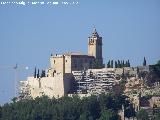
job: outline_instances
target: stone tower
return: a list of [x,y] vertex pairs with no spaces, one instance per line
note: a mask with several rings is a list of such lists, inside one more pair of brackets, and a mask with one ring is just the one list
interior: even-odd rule
[[102,37],[99,36],[96,30],[96,28],[94,28],[93,31],[92,35],[88,38],[88,55],[90,56],[94,56],[96,60],[97,60],[101,67],[103,67],[103,63],[102,52]]

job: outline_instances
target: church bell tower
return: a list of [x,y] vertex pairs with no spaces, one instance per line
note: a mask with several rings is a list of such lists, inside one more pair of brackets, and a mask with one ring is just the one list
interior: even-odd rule
[[101,67],[103,67],[103,63],[102,52],[102,37],[99,36],[96,30],[96,28],[94,28],[91,36],[89,37],[88,38],[88,55],[90,56],[94,56],[95,58],[98,62]]

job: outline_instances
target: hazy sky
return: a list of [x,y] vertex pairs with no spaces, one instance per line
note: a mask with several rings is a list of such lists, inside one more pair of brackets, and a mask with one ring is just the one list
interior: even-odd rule
[[[7,102],[14,96],[14,72],[13,67],[17,62],[20,67],[18,73],[18,79],[23,80],[29,75],[32,75],[35,66],[41,69],[50,66],[49,59],[51,53],[56,54],[56,53],[60,54],[69,51],[77,52],[81,51],[82,53],[87,54],[87,39],[90,35],[94,26],[95,26],[100,36],[103,36],[103,57],[105,62],[111,59],[115,60],[122,59],[126,60],[129,59],[132,66],[141,65],[143,61],[143,57],[145,56],[148,64],[155,64],[160,58],[160,0],[76,0],[67,0],[71,2],[80,2],[76,5],[61,5],[63,4],[55,5],[30,5],[26,6],[18,5],[0,5],[0,104]],[[24,69],[25,65],[29,67],[29,71]],[[49,0],[52,1],[56,1],[61,2],[61,0]]]

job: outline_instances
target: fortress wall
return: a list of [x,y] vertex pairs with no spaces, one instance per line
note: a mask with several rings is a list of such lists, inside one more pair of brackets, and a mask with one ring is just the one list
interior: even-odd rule
[[68,94],[68,92],[70,92],[73,86],[72,87],[73,79],[73,74],[69,73],[66,73],[64,76],[63,81],[64,79],[64,94]]
[[[46,77],[40,78],[28,77],[29,84],[30,88],[31,96],[34,98],[38,96],[46,95],[50,97],[60,97],[64,96],[64,94],[68,92],[70,88],[70,81],[71,75],[65,75],[65,76],[64,78],[62,73],[55,73],[57,74],[53,77]],[[65,86],[65,91],[64,88],[64,84]],[[65,80],[65,84],[64,82]]]
[[36,88],[39,88],[39,78],[29,77],[27,79],[29,85]]

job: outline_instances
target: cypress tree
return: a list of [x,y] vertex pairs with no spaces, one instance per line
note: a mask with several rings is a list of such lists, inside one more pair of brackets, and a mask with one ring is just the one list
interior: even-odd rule
[[123,66],[123,64],[121,63],[123,63],[121,59],[120,64],[120,68],[124,67]]
[[43,77],[45,77],[45,71],[43,69]]
[[123,59],[122,63],[122,67],[125,67],[125,64]]
[[130,63],[128,59],[128,66],[126,67],[130,67]]
[[38,68],[37,78],[39,78],[39,70]]
[[128,61],[125,62],[125,67],[128,67]]
[[35,79],[36,77],[36,68],[35,66],[34,77]]
[[42,68],[41,77],[42,79],[43,76],[43,70]]
[[144,56],[143,66],[146,66],[146,60]]
[[119,67],[118,66],[117,61],[115,61],[115,68]]
[[113,68],[113,60],[111,60],[111,68]]
[[111,67],[110,63],[110,59],[107,64],[107,68],[110,68]]
[[118,60],[118,63],[117,68],[120,68],[120,60]]

